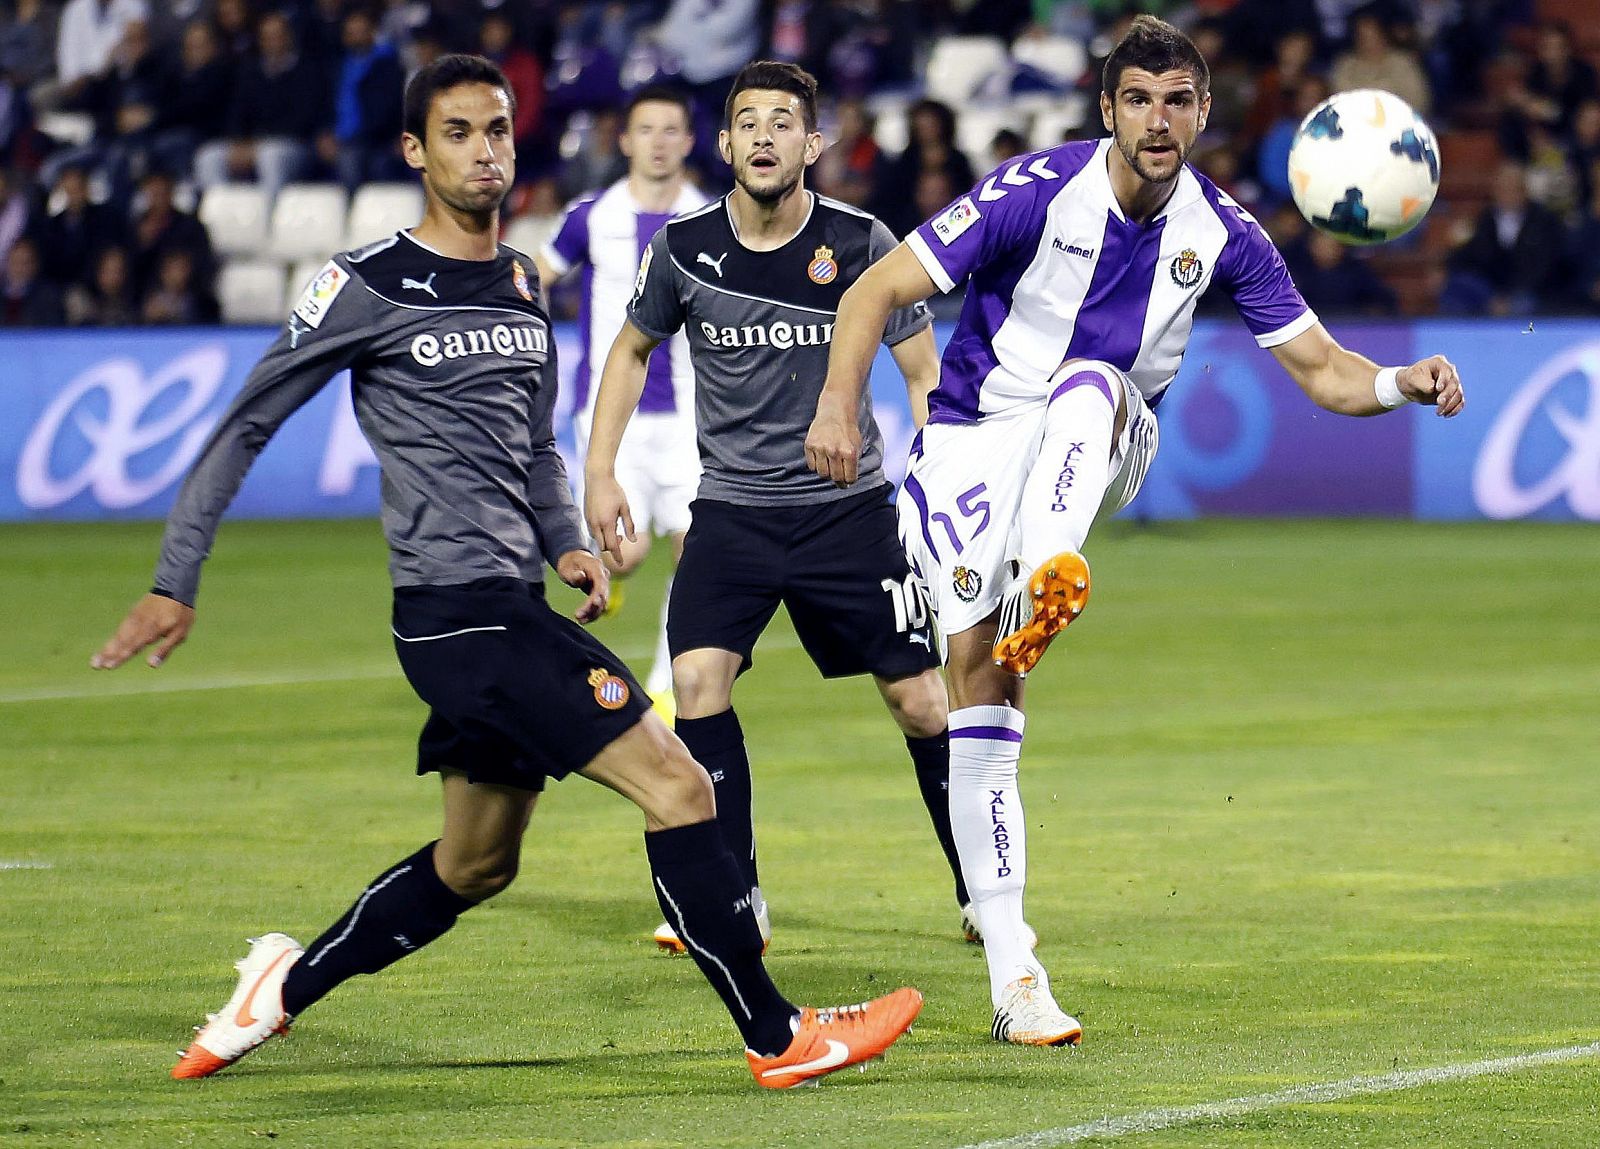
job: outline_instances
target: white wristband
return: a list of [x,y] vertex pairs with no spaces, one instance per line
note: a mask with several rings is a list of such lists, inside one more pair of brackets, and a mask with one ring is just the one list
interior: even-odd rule
[[1411,401],[1399,390],[1397,379],[1400,367],[1386,367],[1379,370],[1374,380],[1374,390],[1377,401],[1386,409],[1393,409],[1404,405]]

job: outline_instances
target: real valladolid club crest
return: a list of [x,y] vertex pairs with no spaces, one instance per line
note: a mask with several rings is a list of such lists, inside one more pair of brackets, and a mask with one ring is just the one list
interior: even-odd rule
[[1183,288],[1190,288],[1198,284],[1204,273],[1204,264],[1192,248],[1186,248],[1174,257],[1170,265],[1170,275],[1175,284]]
[[826,284],[835,279],[838,273],[838,264],[833,260],[833,250],[824,244],[815,249],[813,259],[808,266],[807,273],[809,279],[818,284]]
[[525,300],[532,302],[533,298],[525,270],[519,261],[514,260],[512,264],[513,276],[513,283],[517,291]]
[[587,681],[593,687],[595,700],[603,708],[609,710],[617,710],[627,703],[630,695],[628,684],[619,677],[602,668],[595,668],[589,673]]
[[963,602],[970,603],[976,600],[982,590],[982,578],[979,573],[959,564],[952,570],[952,583],[956,596]]

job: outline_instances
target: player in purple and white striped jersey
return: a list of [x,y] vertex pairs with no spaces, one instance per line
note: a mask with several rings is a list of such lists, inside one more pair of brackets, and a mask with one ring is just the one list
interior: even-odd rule
[[1191,42],[1170,24],[1142,15],[1106,60],[1100,104],[1110,139],[1061,145],[1009,162],[915,232],[860,279],[840,304],[827,379],[807,441],[808,460],[816,471],[844,483],[853,477],[860,446],[850,419],[886,316],[894,309],[966,281],[967,295],[899,499],[901,533],[915,569],[927,579],[946,649],[950,709],[951,824],[987,951],[996,1039],[1025,1044],[1076,1044],[1082,1028],[1056,1005],[1023,917],[1027,835],[1016,777],[1024,729],[1021,679],[1088,600],[1090,570],[1079,552],[1093,523],[1134,498],[1159,444],[1155,410],[1182,361],[1199,295],[1213,286],[1229,294],[1247,327],[1315,403],[1335,413],[1370,416],[1412,401],[1433,405],[1443,417],[1458,413],[1464,399],[1455,367],[1438,355],[1402,368],[1383,368],[1338,344],[1302,300],[1271,241],[1248,212],[1184,162],[1210,112],[1208,65]]
[[[670,219],[703,206],[709,199],[686,178],[685,164],[692,145],[690,106],[685,95],[666,87],[644,87],[628,103],[620,146],[629,163],[627,176],[604,190],[573,201],[551,241],[535,256],[542,283],[548,285],[582,267],[583,279],[579,316],[581,348],[575,379],[574,426],[579,456],[586,455],[600,373],[612,343],[624,323],[640,260],[654,235]],[[625,542],[621,561],[604,554],[614,576],[623,578],[644,562],[656,534],[669,539],[675,565],[680,555],[700,474],[693,405],[694,377],[685,336],[680,333],[651,355],[638,415],[630,424],[618,454],[617,474],[635,509],[637,538]],[[655,655],[644,687],[670,718],[671,662],[667,647],[664,597]]]

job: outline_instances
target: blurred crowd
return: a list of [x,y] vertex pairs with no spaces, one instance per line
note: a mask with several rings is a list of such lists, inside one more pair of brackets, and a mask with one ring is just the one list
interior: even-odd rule
[[[696,178],[712,193],[728,185],[713,144],[729,77],[756,55],[797,61],[820,77],[827,150],[813,173],[813,187],[873,211],[902,235],[1007,158],[1057,141],[1103,135],[1096,105],[1100,64],[1135,11],[1152,11],[1188,29],[1212,65],[1213,115],[1193,162],[1260,217],[1278,241],[1308,300],[1323,314],[1600,312],[1600,21],[1561,22],[1582,0],[726,0],[563,3],[539,0],[0,0],[0,321],[7,325],[215,323],[217,259],[193,209],[209,186],[254,180],[269,199],[290,182],[362,183],[410,178],[397,149],[402,93],[407,75],[445,51],[479,51],[502,65],[517,95],[518,182],[506,214],[553,226],[565,201],[623,174],[616,141],[625,94],[647,83],[676,83],[696,99]],[[1346,248],[1307,228],[1290,202],[1285,160],[1298,120],[1332,90],[1385,87],[1426,115],[1444,141],[1445,193],[1424,229],[1374,255]],[[961,90],[933,91],[929,68],[992,44],[1000,53]],[[1469,159],[1453,180],[1453,147]]]

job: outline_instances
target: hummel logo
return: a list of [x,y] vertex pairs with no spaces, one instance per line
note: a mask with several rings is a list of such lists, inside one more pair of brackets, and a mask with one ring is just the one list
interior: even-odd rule
[[291,313],[288,322],[288,329],[291,349],[297,349],[299,337],[312,331],[311,327],[301,325],[297,314]]
[[823,1056],[801,1064],[780,1066],[765,1070],[762,1074],[763,1078],[781,1074],[798,1074],[832,1069],[844,1064],[850,1056],[850,1049],[845,1043],[832,1039],[825,1039],[829,1051]]
[[1054,237],[1051,244],[1055,249],[1064,253],[1088,259],[1093,258],[1094,249],[1066,243],[1058,237]]
[[697,254],[696,264],[703,263],[713,268],[716,272],[719,278],[723,277],[722,264],[725,260],[728,253],[725,252],[714,260],[707,252],[701,252]]
[[438,300],[437,292],[432,284],[437,272],[429,273],[425,281],[420,281],[407,277],[402,279],[400,288],[423,291]]

